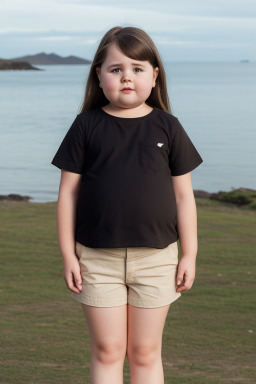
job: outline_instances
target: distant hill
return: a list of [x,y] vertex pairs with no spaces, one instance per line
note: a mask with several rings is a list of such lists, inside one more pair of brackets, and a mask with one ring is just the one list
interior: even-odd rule
[[24,61],[29,63],[32,65],[74,65],[89,64],[92,62],[91,61],[74,56],[72,56],[62,57],[53,53],[49,54],[43,52],[35,55],[26,56],[9,59],[9,61]]

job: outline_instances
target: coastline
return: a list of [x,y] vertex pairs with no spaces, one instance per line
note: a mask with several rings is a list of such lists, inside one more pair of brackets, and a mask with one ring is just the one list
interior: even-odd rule
[[[252,209],[256,210],[256,190],[249,188],[239,187],[241,188],[234,188],[229,191],[221,191],[212,193],[202,190],[193,190],[196,199],[206,199],[217,200],[221,202],[230,204],[238,206],[247,206]],[[7,195],[0,195],[0,201],[6,202],[10,201],[21,202],[30,202],[30,200],[33,200],[33,197],[27,195],[13,194]]]

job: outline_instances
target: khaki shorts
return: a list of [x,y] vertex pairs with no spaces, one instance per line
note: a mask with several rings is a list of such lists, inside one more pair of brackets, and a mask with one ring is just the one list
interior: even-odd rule
[[176,277],[178,261],[178,247],[176,241],[163,249],[144,247],[114,248],[91,248],[76,242],[76,254],[79,260],[80,268],[83,281],[82,290],[79,294],[72,292],[71,295],[75,300],[87,305],[100,307],[110,307],[123,305],[128,303],[136,307],[153,308],[160,307],[169,304],[181,296],[181,293],[176,293]]

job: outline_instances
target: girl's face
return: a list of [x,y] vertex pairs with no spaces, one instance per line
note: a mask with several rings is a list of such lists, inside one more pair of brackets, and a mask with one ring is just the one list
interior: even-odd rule
[[[111,107],[112,105],[115,109],[134,108],[139,106],[145,104],[145,100],[149,97],[153,87],[155,87],[156,79],[159,71],[159,67],[153,68],[152,65],[147,61],[140,61],[132,59],[124,55],[115,44],[109,45],[107,56],[101,67],[96,67],[96,72],[99,79],[99,85],[102,89],[105,96],[109,101]],[[129,91],[123,89],[127,87],[132,89]]]

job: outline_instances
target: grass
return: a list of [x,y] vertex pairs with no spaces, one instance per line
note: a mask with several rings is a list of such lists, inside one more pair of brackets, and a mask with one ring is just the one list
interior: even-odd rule
[[[199,249],[197,259],[196,279],[191,290],[182,293],[181,297],[171,305],[166,321],[163,337],[162,355],[166,384],[206,384],[255,383],[255,286],[256,212],[243,207],[239,208],[209,199],[197,199]],[[79,303],[72,299],[62,276],[62,265],[57,243],[56,216],[56,203],[36,203],[0,201],[1,271],[0,289],[1,293],[1,372],[0,383],[9,384],[70,384],[89,383],[90,351],[90,341],[86,322]],[[124,384],[129,384],[129,366],[126,358],[124,369]]]

